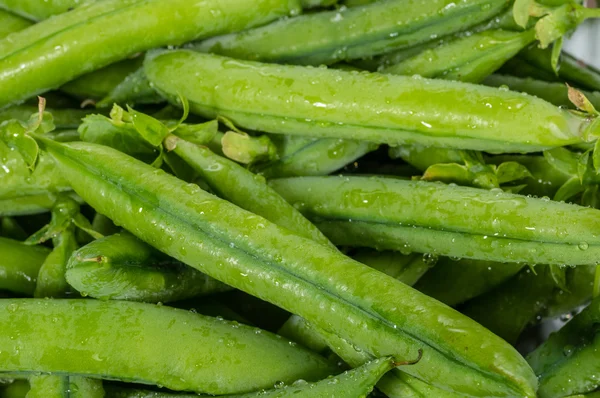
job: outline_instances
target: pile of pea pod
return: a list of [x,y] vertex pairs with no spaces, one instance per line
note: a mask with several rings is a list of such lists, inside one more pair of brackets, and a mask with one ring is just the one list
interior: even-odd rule
[[562,51],[565,38],[587,19],[600,17],[600,9],[569,0],[0,0],[0,398],[307,397],[311,398],[600,397],[600,193],[600,71]]

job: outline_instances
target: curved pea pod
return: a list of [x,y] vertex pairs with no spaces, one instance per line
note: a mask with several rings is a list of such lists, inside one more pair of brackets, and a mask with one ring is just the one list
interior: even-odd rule
[[284,155],[274,162],[257,167],[258,172],[268,178],[315,175],[326,175],[334,172],[342,168],[368,153],[377,149],[378,145],[370,142],[338,139],[307,139],[295,136],[275,136],[271,139],[282,137],[282,146],[295,146],[293,141],[299,141],[305,144],[288,151],[284,150]]
[[[228,0],[226,4],[221,1],[191,3],[187,0],[165,1],[109,0],[84,5],[72,11],[47,20],[12,35],[10,40],[0,41],[0,107],[23,100],[49,89],[57,87],[82,75],[126,58],[135,53],[156,47],[182,44],[188,41],[248,28],[266,23],[299,10],[296,0],[262,0],[250,3],[242,0]],[[99,35],[88,35],[89,31],[101,30],[107,34]],[[133,21],[136,23],[123,23],[123,21]],[[129,40],[122,40],[125,35]]]
[[117,84],[107,93],[97,105],[99,108],[112,106],[114,103],[123,104],[153,104],[160,103],[165,101],[151,86],[140,65],[137,70],[133,71]]
[[140,68],[143,62],[143,57],[138,56],[134,58],[120,61],[79,77],[61,86],[60,90],[81,99],[101,100],[118,88],[129,76]]
[[34,0],[0,0],[0,8],[5,8],[26,18],[36,21],[43,20],[55,15],[61,14],[71,10],[83,4],[93,2],[97,0],[56,0],[42,1],[42,2]]
[[28,235],[27,233],[19,224],[14,218],[10,217],[2,217],[0,220],[0,236],[7,238],[23,241],[23,240],[27,239]]
[[436,262],[437,258],[433,257],[413,254],[405,255],[398,252],[388,251],[380,252],[368,249],[361,249],[352,255],[352,258],[358,261],[390,276],[412,287]]
[[354,176],[350,177],[296,177],[269,181],[272,187],[310,219],[317,220],[317,226],[337,245],[372,247],[383,250],[412,251],[454,257],[504,262],[545,263],[563,265],[596,264],[600,255],[600,239],[596,232],[600,223],[600,210],[575,205],[502,192],[420,181],[409,181],[391,178]]
[[270,387],[277,381],[292,382],[300,378],[311,380],[322,378],[334,371],[333,367],[322,358],[267,332],[254,328],[163,306],[122,301],[5,299],[0,301],[0,322],[4,332],[0,340],[2,351],[1,371],[15,373],[42,372],[72,374],[147,384],[161,385],[171,389],[218,394],[242,393]]
[[3,275],[0,279],[0,289],[32,296],[36,286],[36,281],[39,270],[51,250],[41,246],[30,246],[14,240],[0,237],[0,275]]
[[460,311],[475,320],[512,344],[516,343],[523,330],[542,312],[546,304],[557,289],[556,283],[551,276],[549,267],[542,265],[535,268],[537,275],[527,268],[504,284],[484,295],[476,298],[464,304]]
[[436,265],[414,284],[416,289],[450,306],[455,306],[485,293],[506,281],[524,267],[524,264],[512,263],[504,263],[463,259],[451,259],[444,257],[437,261]]
[[[558,70],[558,75],[553,71],[551,61],[552,57],[552,53],[551,49],[542,49],[532,46],[521,52],[517,58],[531,65],[542,73],[541,78],[547,77],[552,81],[566,81],[582,89],[596,91],[600,91],[600,71],[590,65],[587,65],[583,62],[568,54],[563,52],[560,59],[560,67]],[[527,69],[523,72],[527,73]],[[538,77],[534,75],[530,77]]]
[[215,154],[209,149],[171,135],[166,138],[165,146],[179,156],[194,169],[216,194],[244,209],[261,216],[274,223],[290,230],[299,235],[326,245],[331,245],[328,239],[308,220],[268,185],[263,177],[256,175],[232,161],[228,159]]
[[[523,78],[506,75],[495,74],[483,79],[482,84],[494,87],[508,87],[510,90],[522,92],[541,98],[557,106],[574,108],[573,103],[569,100],[568,93],[568,88],[562,83],[539,80],[527,77]],[[596,91],[586,92],[582,92],[596,108],[600,108],[600,92]]]
[[547,318],[550,317],[555,317],[569,313],[576,310],[579,307],[587,303],[592,299],[596,266],[579,266],[568,269],[566,274],[568,291],[558,290],[550,299],[547,303],[541,315]]
[[587,308],[577,315],[557,332],[553,333],[541,346],[526,357],[540,379],[539,397],[543,398],[554,397],[565,397],[577,394],[584,394],[594,391],[599,387],[598,374],[600,368],[597,353],[599,341],[597,328],[600,311],[600,299],[594,299]]
[[[534,97],[498,89],[457,82],[316,68],[263,64],[182,50],[162,54],[146,62],[145,69],[147,76],[159,91],[174,96],[177,92],[189,99],[191,111],[207,117],[225,116],[240,127],[273,133],[363,140],[394,145],[412,143],[453,148],[484,150],[490,152],[528,152],[581,142],[600,129],[600,124],[593,124],[594,118],[575,115]],[[196,73],[200,73],[203,78],[195,78]]]
[[32,24],[31,22],[10,12],[0,9],[0,39],[4,38],[12,33],[22,30],[28,27]]
[[73,253],[67,264],[66,279],[69,284],[84,295],[104,300],[110,299],[151,302],[168,302],[230,290],[231,288],[187,266],[165,256],[128,233],[124,232],[93,241]]
[[104,398],[105,394],[101,380],[87,378],[76,376],[70,376],[62,377],[51,375],[42,375],[40,376],[34,376],[29,379],[30,388],[25,398]]
[[242,59],[308,65],[332,64],[338,61],[357,59],[379,54],[431,40],[432,36],[442,36],[467,29],[501,12],[508,3],[504,0],[468,0],[454,1],[444,0],[424,1],[384,0],[367,5],[304,15],[289,19],[284,19],[260,28],[222,37],[211,38],[195,46],[195,50],[220,54]]
[[[511,396],[534,396],[536,381],[528,366],[514,348],[458,312],[382,273],[352,260],[333,248],[306,239],[185,182],[110,148],[83,142],[60,144],[36,135],[37,140],[55,158],[59,168],[82,198],[99,212],[106,215],[141,239],[169,255],[225,283],[292,312],[323,329],[347,339],[373,356],[391,355],[399,361],[415,358],[420,348],[425,353],[417,364],[401,369],[428,384],[463,395]],[[246,362],[244,369],[256,368]],[[455,377],[457,371],[461,373],[460,381]]]
[[523,48],[535,41],[535,30],[529,30],[522,32],[516,32],[501,30],[488,30],[463,37],[444,43],[437,47],[426,50],[416,55],[381,70],[382,73],[387,73],[403,75],[413,75],[417,74],[424,77],[451,80],[457,80],[478,83],[501,67],[507,60],[513,57]]
[[[382,376],[394,368],[394,361],[390,358],[382,358],[374,360],[359,367],[345,372],[339,375],[316,382],[310,383],[303,380],[299,380],[292,384],[274,389],[244,394],[221,396],[225,398],[251,398],[255,397],[276,398],[295,397],[320,398],[324,397],[349,398],[366,398]],[[139,390],[131,390],[117,387],[109,390],[107,398],[174,398],[181,397],[183,395]],[[192,398],[198,396],[186,395],[182,398]]]

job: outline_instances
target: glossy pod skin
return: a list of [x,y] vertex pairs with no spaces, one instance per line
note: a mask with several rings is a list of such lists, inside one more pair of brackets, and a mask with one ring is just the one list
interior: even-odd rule
[[413,251],[455,257],[494,261],[577,265],[597,263],[600,253],[600,237],[595,233],[600,222],[600,211],[585,207],[502,192],[420,181],[409,181],[391,178],[354,176],[350,177],[297,177],[269,181],[272,187],[310,219],[320,219],[317,224],[334,243],[342,245],[374,247],[379,249]]
[[[138,52],[160,46],[181,44],[188,41],[212,35],[250,28],[299,10],[296,0],[262,0],[250,3],[242,0],[213,1],[207,0],[197,0],[191,3],[186,0],[169,1],[108,0],[79,7],[73,11],[39,23],[0,42],[0,107],[26,99],[34,95],[59,86],[84,74],[118,61]],[[86,33],[95,29],[107,33],[102,35],[90,35]],[[123,21],[136,21],[125,25]]]
[[[273,133],[363,140],[394,145],[409,143],[498,152],[528,152],[581,142],[590,134],[600,128],[591,124],[593,119],[576,116],[539,99],[522,94],[463,83],[407,77],[316,68],[263,64],[182,50],[162,54],[146,62],[145,69],[148,78],[160,92],[173,96],[178,92],[189,100],[192,111],[208,118],[218,115],[227,117],[240,127]],[[196,73],[200,73],[202,77],[195,78]]]
[[[0,301],[0,322],[4,332],[0,340],[2,349],[0,371],[14,373],[48,372],[60,374],[74,374],[147,384],[159,384],[171,389],[217,394],[240,393],[270,387],[277,381],[292,382],[300,378],[312,380],[322,378],[334,371],[333,367],[321,358],[265,331],[169,307],[121,301],[4,299]],[[38,325],[33,330],[31,324]]]
[[[275,398],[299,397],[316,398],[330,397],[343,398],[366,398],[373,389],[377,381],[386,373],[394,368],[394,362],[389,358],[381,358],[365,364],[355,369],[347,371],[340,375],[312,383],[308,383],[304,381],[299,381],[290,385],[275,389],[244,394],[220,396],[224,398],[252,398],[256,397]],[[108,393],[107,398],[177,398],[183,396],[174,394],[137,390],[120,389],[118,387]],[[197,396],[186,395],[182,398],[192,398]]]
[[90,3],[97,0],[46,0],[42,1],[30,0],[0,0],[0,8],[4,8],[23,16],[24,17],[36,21],[42,20],[58,14],[64,13],[77,7],[85,3]]
[[488,30],[444,43],[437,47],[426,50],[414,56],[381,70],[382,73],[387,73],[403,75],[418,75],[429,78],[438,78],[478,83],[499,68],[509,59],[513,57],[523,48],[535,41],[535,30],[529,30],[522,32],[516,32],[501,30]]
[[172,135],[167,138],[166,146],[192,167],[217,195],[244,209],[261,216],[274,223],[292,231],[299,235],[325,245],[332,245],[329,241],[317,228],[267,184],[265,179],[256,175],[234,162],[226,158],[215,154],[206,147],[200,146]]
[[187,266],[169,258],[128,233],[124,232],[93,241],[73,253],[67,264],[66,279],[69,284],[84,295],[103,300],[111,299],[150,302],[168,302],[230,290],[231,288]]
[[[59,144],[38,136],[37,140],[55,159],[60,170],[69,180],[76,191],[90,205],[156,248],[221,281],[301,316],[323,329],[347,339],[373,356],[392,355],[398,361],[416,358],[418,349],[424,349],[423,357],[417,364],[401,369],[429,384],[464,395],[509,396],[534,396],[536,380],[520,355],[503,341],[459,313],[390,277],[346,257],[338,251],[297,235],[163,172],[107,147],[85,143]],[[456,346],[474,348],[456,350]],[[461,372],[460,381],[455,376],[456,372]]]
[[[481,83],[489,86],[496,87],[507,86],[510,90],[522,92],[541,98],[557,106],[573,108],[575,107],[568,97],[568,90],[564,83],[554,82],[548,82],[531,78],[523,78],[506,75],[494,74],[484,79]],[[600,92],[596,91],[584,91],[583,93],[596,108],[600,110]]]
[[25,398],[105,398],[105,392],[102,385],[102,381],[97,379],[93,379],[77,376],[73,376],[59,377],[51,375],[43,375],[41,376],[34,376],[29,379],[30,388]]
[[35,289],[38,272],[44,261],[50,252],[47,248],[40,246],[30,246],[14,240],[0,237],[0,289],[22,294],[29,296],[33,295]]
[[0,39],[2,39],[10,34],[21,30],[29,27],[32,23],[26,19],[23,18],[4,10],[0,9]]
[[577,315],[557,332],[553,333],[545,342],[529,355],[527,359],[540,379],[539,397],[544,398],[565,397],[577,394],[584,394],[595,390],[599,387],[598,376],[600,363],[597,356],[599,340],[598,341],[597,327],[600,314],[600,299],[595,298],[581,313]]
[[211,38],[195,46],[196,50],[230,56],[235,58],[292,64],[311,65],[332,64],[338,61],[357,59],[379,54],[431,40],[431,36],[442,36],[467,29],[501,12],[509,3],[504,0],[463,0],[459,1],[441,0],[428,1],[418,0],[382,0],[369,5],[310,14],[290,19],[284,19],[260,28],[222,37]]

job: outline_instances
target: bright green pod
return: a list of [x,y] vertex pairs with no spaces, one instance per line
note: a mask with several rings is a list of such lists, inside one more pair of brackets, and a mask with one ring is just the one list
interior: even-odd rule
[[499,89],[463,83],[419,78],[296,66],[284,66],[251,62],[182,50],[162,54],[146,62],[145,69],[147,76],[156,88],[172,97],[178,93],[189,99],[191,111],[212,119],[218,115],[226,117],[242,128],[272,133],[363,140],[392,145],[415,143],[431,146],[481,150],[492,152],[529,152],[581,142],[600,130],[600,123],[594,124],[594,118],[575,115],[534,97]]
[[526,357],[540,379],[540,387],[537,394],[541,398],[556,398],[589,393],[597,390],[600,385],[598,378],[600,370],[600,362],[597,354],[599,341],[597,331],[600,314],[600,299],[596,298],[581,313],[577,315],[557,332],[553,333],[543,344]]
[[301,0],[301,2],[302,8],[307,9],[313,8],[326,7],[334,5],[339,1],[337,0]]
[[10,34],[24,29],[28,27],[32,24],[31,22],[10,12],[0,9],[0,39],[4,38]]
[[[41,22],[11,36],[10,40],[0,40],[0,107],[20,101],[68,82],[78,77],[151,48],[169,45],[179,45],[191,40],[245,29],[267,23],[277,18],[300,11],[297,0],[262,0],[250,2],[243,0],[212,1],[200,0],[179,0],[166,2],[159,0],[107,0],[84,5],[72,11]],[[90,31],[101,31],[107,34],[90,36]]]
[[[493,74],[482,81],[482,84],[494,87],[508,87],[510,90],[522,92],[541,98],[557,106],[571,108],[575,107],[568,97],[568,89],[564,83],[543,81],[527,77],[523,78],[506,75]],[[600,91],[583,91],[583,93],[596,108],[600,110]]]
[[124,232],[93,241],[73,253],[67,264],[66,281],[83,295],[103,300],[111,299],[150,302],[168,302],[230,290],[231,288],[181,263],[169,258],[128,233]]
[[271,186],[310,219],[317,220],[317,225],[337,245],[372,247],[382,250],[412,251],[454,257],[504,262],[542,263],[563,265],[596,264],[600,255],[600,237],[596,232],[600,223],[600,210],[564,203],[507,193],[500,190],[487,190],[420,181],[410,181],[392,178],[355,176],[351,177],[300,177],[271,180]]
[[23,16],[24,17],[36,21],[43,20],[55,15],[61,14],[87,3],[91,3],[96,0],[46,0],[42,1],[36,0],[0,0],[0,8],[4,8]]
[[[348,258],[336,250],[299,236],[258,216],[243,210],[209,193],[110,148],[82,142],[62,144],[35,136],[56,160],[58,167],[81,197],[99,212],[106,215],[141,239],[169,255],[221,281],[301,316],[316,325],[349,340],[355,345],[377,357],[384,353],[392,355],[399,361],[415,358],[419,347],[425,352],[418,364],[401,369],[429,384],[464,395],[510,396],[514,395],[533,396],[536,382],[520,355],[510,346],[458,312],[382,273]],[[465,350],[456,350],[456,346],[473,348]],[[455,376],[456,371],[463,374],[459,381]]]
[[0,371],[26,374],[38,372],[60,374],[71,374],[146,384],[161,385],[174,390],[201,392],[211,394],[227,394],[247,392],[270,387],[277,381],[292,382],[300,378],[314,380],[325,377],[335,369],[322,358],[288,342],[280,337],[258,329],[164,306],[122,301],[5,299],[0,301],[0,322],[3,332],[0,338]]
[[427,272],[415,285],[416,289],[450,306],[455,306],[480,295],[503,283],[522,269],[525,264],[511,263],[504,263],[463,259],[451,259],[443,256],[437,261],[436,266]]
[[455,80],[478,83],[502,66],[507,60],[513,57],[522,49],[536,40],[535,31],[529,30],[522,32],[516,32],[501,30],[487,30],[444,43],[439,46],[426,50],[416,55],[381,70],[382,73],[386,73],[402,75],[418,75],[429,78],[439,78],[447,80]]
[[166,138],[166,147],[175,153],[191,166],[216,194],[244,209],[261,216],[274,223],[290,230],[299,235],[325,245],[331,245],[328,239],[308,220],[268,185],[264,177],[254,174],[238,164],[226,158],[215,154],[206,147],[200,146],[172,135]]
[[21,242],[6,238],[0,237],[0,290],[7,290],[15,293],[19,293],[32,296],[36,286],[36,281],[39,270],[51,250],[41,246],[34,246],[26,245]]
[[[259,166],[256,170],[267,178],[276,178],[297,176],[326,175],[334,172],[342,168],[368,153],[377,149],[378,145],[370,142],[339,139],[317,139],[292,136],[272,135],[272,141],[282,140],[277,147],[283,147],[279,159],[274,162]],[[302,141],[302,145],[296,144]]]
[[144,73],[143,69],[140,65],[136,70],[131,72],[125,76],[107,92],[101,97],[102,99],[97,103],[97,107],[101,108],[105,107],[109,107],[115,104],[151,104],[160,103],[165,101],[151,86]]
[[357,59],[375,55],[429,41],[434,37],[446,35],[465,30],[498,14],[509,4],[506,0],[408,0],[383,0],[368,5],[309,14],[289,19],[284,19],[260,28],[222,37],[211,38],[195,46],[195,50],[220,54],[242,59],[308,65],[332,64],[339,61]]
[[[386,373],[395,367],[395,362],[388,357],[374,360],[354,369],[345,372],[337,376],[312,383],[300,380],[290,385],[280,386],[278,388],[245,394],[228,395],[220,397],[227,398],[278,398],[295,397],[318,398],[330,397],[341,398],[366,398],[373,389],[378,380]],[[173,394],[140,390],[131,390],[117,387],[109,390],[106,398],[193,398],[199,396]]]
[[412,286],[434,265],[437,259],[432,257],[415,254],[405,255],[399,252],[387,251],[380,252],[369,249],[360,249],[352,254],[352,258],[368,266],[395,278],[405,284]]
[[30,388],[25,398],[105,398],[105,394],[101,380],[88,378],[77,376],[67,376],[42,375],[29,378],[29,382]]

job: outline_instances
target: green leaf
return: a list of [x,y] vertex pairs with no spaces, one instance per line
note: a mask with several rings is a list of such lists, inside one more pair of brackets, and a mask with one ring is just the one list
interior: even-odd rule
[[559,188],[554,197],[554,201],[565,201],[584,191],[585,187],[581,183],[580,179],[576,176],[577,177],[573,177],[566,182]]
[[222,123],[223,124],[228,128],[231,130],[240,134],[246,134],[246,133],[237,128],[232,121],[227,118],[223,116],[218,116],[217,118],[218,122]]
[[180,93],[178,93],[179,102],[181,103],[183,111],[183,113],[181,117],[175,126],[169,129],[170,133],[174,131],[188,118],[189,114],[189,101]]
[[544,49],[548,47],[551,43],[560,38],[570,31],[576,28],[583,19],[578,12],[581,7],[573,3],[565,4],[555,9],[537,22],[535,26],[536,36],[540,43],[540,47]]
[[600,140],[596,140],[593,151],[593,166],[596,172],[596,174],[600,174]]
[[523,28],[526,28],[530,17],[530,9],[535,1],[533,0],[515,0],[513,7],[513,16],[515,21],[517,25]]
[[496,174],[499,184],[503,184],[527,178],[532,176],[528,169],[524,166],[517,162],[512,161],[506,162],[500,164],[496,170]]
[[516,194],[520,193],[520,192],[528,186],[528,184],[520,184],[522,185],[510,186],[503,186],[502,189],[503,191]]
[[554,265],[549,265],[550,269],[550,273],[553,280],[558,287],[565,292],[569,292],[566,281],[566,266],[564,266],[553,264]]
[[572,152],[565,148],[560,147],[549,150],[543,152],[544,159],[553,167],[557,170],[563,173],[568,175],[575,176],[578,174],[578,168],[579,158],[577,154]]
[[89,220],[84,216],[80,213],[77,213],[72,219],[73,224],[78,228],[85,232],[95,239],[99,239],[105,237],[95,230]]
[[163,141],[170,133],[169,129],[161,122],[152,117],[137,111],[128,106],[128,111],[131,117],[133,125],[137,131],[147,142],[156,147],[161,146]]
[[579,203],[583,206],[588,206],[592,208],[598,208],[598,185],[595,184],[590,186],[585,189],[582,195],[581,203]]
[[578,163],[578,172],[577,174],[579,178],[581,183],[583,183],[583,182],[585,175],[589,168],[590,153],[594,150],[590,149],[589,149],[579,156]]
[[459,185],[468,186],[472,184],[473,176],[468,167],[455,163],[442,163],[440,164],[436,164],[428,167],[421,178],[422,180],[431,181],[440,181],[446,183],[455,183]]
[[10,148],[19,152],[29,169],[33,169],[37,160],[39,149],[37,142],[33,138],[28,135],[24,126],[16,120],[11,120],[2,124],[2,128],[0,131],[0,139]]
[[558,39],[557,39],[553,46],[551,56],[551,65],[552,69],[558,77],[558,66],[562,49],[563,45],[563,40],[564,36],[562,36]]
[[270,161],[277,159],[277,149],[266,135],[258,137],[254,137],[244,133],[238,133],[233,131],[229,131],[222,137],[222,148],[223,152],[227,157],[240,163],[247,164],[253,163],[257,161]]
[[211,142],[217,134],[219,125],[217,120],[213,120],[208,122],[200,124],[181,124],[174,132],[175,135],[187,141],[200,145],[205,145]]

